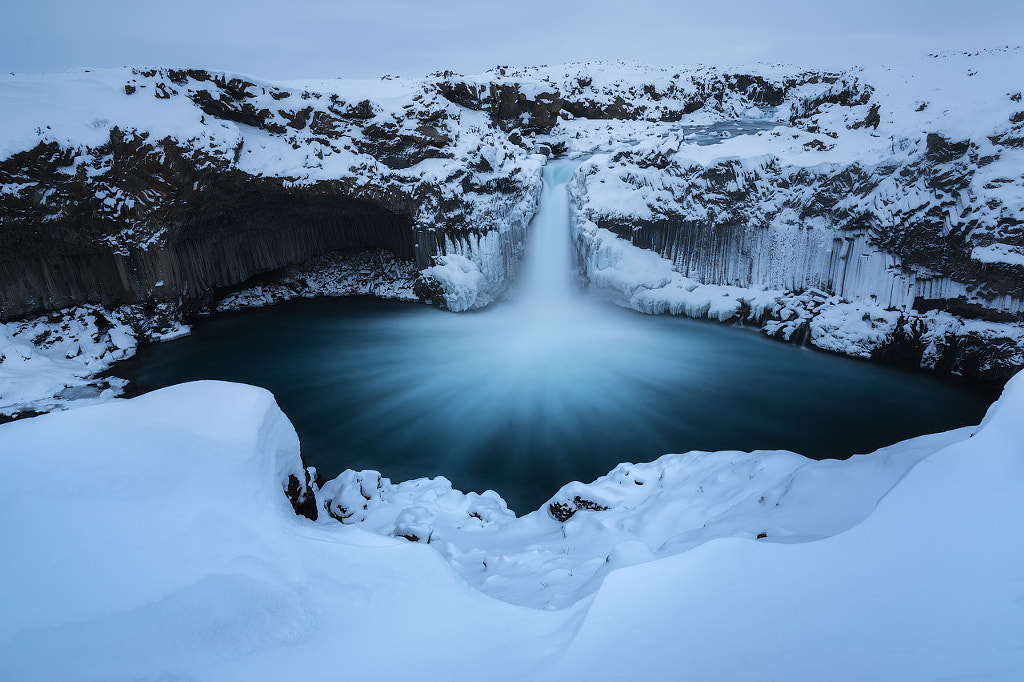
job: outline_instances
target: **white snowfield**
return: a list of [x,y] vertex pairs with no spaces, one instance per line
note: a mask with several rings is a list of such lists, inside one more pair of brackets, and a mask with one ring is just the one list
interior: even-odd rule
[[[462,495],[439,479],[391,485],[351,471],[325,487],[337,504],[348,502],[363,527],[339,523],[323,512],[318,523],[295,515],[281,490],[288,474],[302,471],[296,434],[268,391],[219,381],[184,384],[141,396],[0,425],[0,538],[5,552],[0,587],[0,654],[4,680],[219,680],[238,679],[509,680],[798,679],[802,680],[1019,679],[1024,666],[1024,544],[1018,540],[1024,519],[1024,373],[1013,378],[979,427],[919,438],[852,460],[813,462],[787,452],[674,454],[647,465],[623,465],[592,485],[569,484],[553,500],[579,509],[563,524],[543,510],[515,520],[494,493]],[[430,545],[381,534],[432,534]]]

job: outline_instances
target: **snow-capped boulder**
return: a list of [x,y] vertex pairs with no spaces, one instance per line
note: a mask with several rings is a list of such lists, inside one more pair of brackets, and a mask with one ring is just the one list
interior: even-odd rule
[[484,277],[478,265],[464,256],[453,254],[436,257],[436,264],[423,270],[417,283],[417,291],[421,298],[430,300],[445,309],[455,312],[462,312],[481,305],[477,302],[481,295],[481,287]]

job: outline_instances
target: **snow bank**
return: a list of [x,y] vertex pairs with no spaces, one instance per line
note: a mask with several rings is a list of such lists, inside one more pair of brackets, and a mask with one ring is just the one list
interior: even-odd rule
[[96,306],[80,306],[29,320],[0,324],[0,416],[36,411],[41,412],[67,407],[73,404],[87,404],[93,399],[110,399],[120,394],[127,381],[116,377],[97,377],[115,363],[134,355],[139,342],[170,340],[189,333],[189,327],[180,321],[180,314],[164,304],[148,314],[141,305],[128,305],[112,309]]
[[[819,541],[792,545],[734,539],[718,539],[675,557],[614,572],[604,582],[579,633],[545,679],[666,679],[682,670],[697,679],[741,679],[755,669],[759,675],[779,679],[1015,679],[1024,665],[1019,639],[1024,623],[1020,589],[1024,546],[1016,540],[1022,520],[1019,499],[1024,477],[1024,430],[1019,416],[1024,410],[1024,374],[1014,377],[972,437],[958,440],[923,460],[898,482],[866,520],[846,532]],[[824,485],[814,492],[823,497],[838,491]],[[611,652],[644,651],[643,656],[615,656]]]
[[993,263],[1024,267],[1024,247],[1020,246],[1014,246],[1003,244],[992,244],[987,246],[974,247],[971,252],[971,259],[986,263]]
[[216,382],[198,382],[165,389],[141,397],[0,425],[0,532],[7,557],[0,582],[0,653],[6,678],[42,680],[183,679],[194,680],[255,679],[277,680],[320,676],[342,664],[346,676],[374,679],[456,679],[468,670],[494,669],[497,679],[521,679],[561,645],[572,624],[568,614],[547,614],[494,601],[465,586],[432,550],[402,540],[386,539],[338,524],[318,525],[294,514],[282,491],[284,477],[301,473],[297,437],[269,393],[259,388]]
[[871,358],[873,353],[890,339],[901,319],[901,312],[852,303],[838,303],[826,308],[811,320],[810,325],[812,343],[819,348],[856,357]]
[[462,312],[478,306],[477,302],[485,278],[477,263],[461,255],[453,254],[435,257],[436,264],[423,270],[421,276],[428,286],[440,288],[444,307],[452,312]]
[[586,219],[574,215],[572,231],[581,269],[580,275],[589,291],[625,307],[651,314],[670,314],[724,321],[743,316],[749,319],[761,320],[768,309],[780,299],[785,292],[720,285],[706,285],[684,276],[674,269],[672,262],[651,251],[637,247]]
[[13,679],[279,679],[320,675],[344,661],[345,674],[380,679],[676,679],[681,667],[700,678],[741,677],[754,668],[767,677],[793,679],[908,679],[954,675],[1013,679],[1024,660],[1016,641],[1024,623],[1019,603],[1024,548],[1013,540],[1020,525],[1019,492],[1024,482],[1024,374],[1012,379],[979,428],[921,437],[845,461],[810,461],[789,452],[668,454],[651,464],[624,464],[592,484],[569,483],[541,510],[516,519],[494,493],[463,495],[442,478],[393,484],[372,472],[347,472],[322,488],[320,522],[295,516],[281,489],[288,475],[301,475],[296,434],[267,391],[218,381],[186,384],[135,398],[0,425],[0,532],[8,557],[0,587],[0,656]]
[[443,477],[394,483],[374,471],[348,471],[324,485],[318,495],[324,513],[320,522],[331,524],[335,520],[386,535],[427,544],[437,549],[465,579],[483,592],[512,603],[548,609],[569,607],[598,590],[605,576],[614,569],[679,553],[718,537],[741,537],[778,542],[807,542],[840,533],[868,516],[878,501],[911,466],[942,447],[968,437],[968,429],[926,436],[843,461],[816,461],[785,451],[691,453],[666,455],[651,463],[624,464],[590,484],[574,482],[563,487],[542,509],[518,518],[492,490],[481,494],[459,492]]

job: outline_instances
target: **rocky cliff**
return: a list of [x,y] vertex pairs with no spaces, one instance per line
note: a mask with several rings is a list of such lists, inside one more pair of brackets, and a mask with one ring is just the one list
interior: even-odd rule
[[[601,241],[616,238],[663,256],[691,294],[697,285],[722,285],[749,292],[776,291],[775,303],[752,311],[767,333],[787,339],[804,339],[824,349],[950,371],[997,382],[1007,380],[1024,362],[1024,114],[1020,91],[1007,90],[1003,77],[1010,65],[1022,62],[1019,50],[933,57],[903,72],[860,73],[858,77],[809,79],[788,89],[777,113],[779,128],[700,149],[679,132],[586,163],[574,185],[577,243],[588,282],[649,313],[671,308],[678,286],[659,281],[647,286],[637,278],[609,282],[598,273],[620,263],[594,261]],[[752,293],[733,295],[734,306],[723,317],[749,313]]]
[[209,304],[215,291],[326,252],[383,249],[424,269],[439,255],[457,255],[471,260],[484,276],[478,306],[498,298],[513,278],[525,231],[538,197],[541,157],[532,154],[564,151],[569,146],[559,125],[572,119],[675,123],[685,116],[732,118],[753,106],[777,104],[795,80],[770,82],[761,77],[701,69],[669,75],[625,65],[575,66],[562,69],[498,69],[473,79],[442,72],[423,80],[331,81],[303,84],[274,84],[247,77],[189,69],[116,70],[36,77],[8,76],[0,84],[0,99],[13,124],[0,141],[0,321],[86,303],[113,305],[143,302],[171,302],[189,311]]
[[[209,303],[215,290],[326,252],[386,249],[401,259],[424,265],[447,248],[469,252],[475,236],[519,230],[501,249],[510,268],[538,191],[539,163],[481,116],[446,101],[429,82],[391,88],[396,96],[384,105],[332,91],[317,92],[202,71],[157,70],[86,73],[50,78],[7,78],[8,99],[35,99],[29,131],[8,139],[0,166],[0,319],[10,319],[82,303],[115,304],[170,301],[190,309]],[[491,287],[498,294],[512,272],[493,272]],[[72,111],[39,109],[40,100],[55,99]]]
[[[134,347],[112,331],[140,340],[173,336],[192,315],[234,291],[227,307],[256,305],[297,295],[358,292],[427,299],[454,310],[481,307],[501,297],[514,279],[528,224],[539,197],[545,155],[588,157],[573,182],[574,236],[583,277],[592,289],[642,311],[756,319],[768,334],[833,350],[1001,381],[1024,362],[1024,236],[1024,103],[1004,75],[1022,66],[1019,49],[937,57],[894,71],[802,72],[782,67],[657,69],[625,62],[495,70],[473,77],[443,72],[421,79],[281,83],[192,69],[136,69],[0,78],[0,103],[7,126],[0,136],[0,311],[7,358],[59,352],[58,362],[75,361],[86,347],[96,350],[75,376],[88,378]],[[86,342],[61,329],[61,319],[89,320],[94,313],[109,322],[79,324],[93,335]],[[6,387],[0,410],[28,404]]]

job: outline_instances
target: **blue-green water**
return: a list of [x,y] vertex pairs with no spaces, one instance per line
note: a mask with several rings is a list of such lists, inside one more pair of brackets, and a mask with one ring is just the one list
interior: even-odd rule
[[664,453],[703,450],[788,448],[814,458],[843,458],[917,435],[979,422],[992,398],[952,382],[787,345],[728,325],[664,316],[647,316],[579,300],[575,313],[562,311],[552,325],[513,313],[516,306],[504,303],[478,313],[453,314],[417,304],[351,298],[298,301],[227,315],[198,324],[187,338],[147,347],[118,370],[145,391],[188,380],[211,378],[245,382],[271,389],[299,432],[304,459],[329,479],[345,469],[375,468],[394,480],[444,475],[462,490],[496,489],[519,514],[537,508],[563,484],[573,479],[589,481],[625,461],[649,461]]
[[622,462],[650,461],[663,454],[702,450],[788,449],[817,459],[865,453],[913,436],[979,423],[993,397],[952,382],[786,345],[746,330],[704,321],[634,313],[592,301],[573,287],[568,200],[565,187],[577,163],[561,161],[548,164],[540,207],[534,219],[515,297],[478,312],[454,314],[417,304],[354,298],[299,301],[218,317],[197,325],[190,337],[145,348],[117,371],[144,391],[196,379],[225,379],[270,388],[299,433],[304,460],[329,479],[346,469],[376,469],[393,480],[443,475],[463,491],[497,490],[518,514],[534,510],[570,480],[590,481]]

